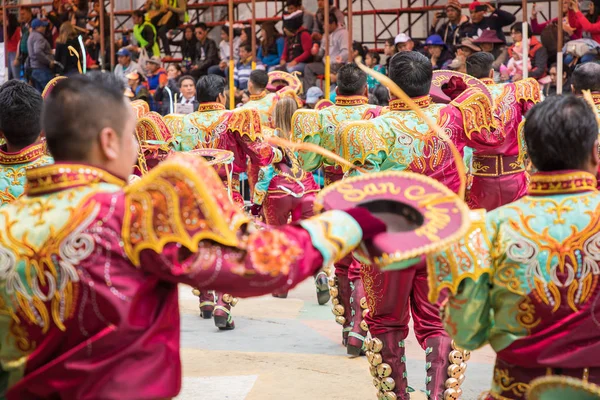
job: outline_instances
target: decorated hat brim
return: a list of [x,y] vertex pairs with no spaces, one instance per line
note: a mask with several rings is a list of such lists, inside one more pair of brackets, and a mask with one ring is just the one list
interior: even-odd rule
[[481,90],[489,99],[491,104],[493,104],[493,98],[491,93],[484,82],[478,79],[466,74],[457,71],[445,70],[438,70],[433,72],[432,83],[432,91],[435,87],[440,90],[438,91],[443,93],[442,89],[443,85],[449,83],[452,77],[459,77],[464,81],[468,88],[477,88]]
[[185,153],[192,154],[198,156],[203,157],[209,165],[219,165],[228,164],[232,163],[234,158],[234,154],[230,151],[218,149],[195,149]]
[[[328,186],[318,194],[315,204],[315,211],[338,209],[344,210],[360,206],[368,209],[388,225],[388,231],[378,235],[371,241],[367,249],[363,243],[363,250],[367,250],[369,260],[381,269],[403,269],[409,267],[422,256],[445,248],[463,237],[469,227],[468,207],[457,195],[445,186],[431,178],[419,174],[408,172],[386,171],[345,179]],[[394,229],[391,219],[394,214],[405,219],[404,226]],[[395,209],[390,208],[390,204],[396,204]]]
[[[302,87],[302,84],[298,77],[290,73],[282,71],[272,71],[268,73],[269,79],[267,89],[270,91],[276,91],[278,92],[286,90],[292,90],[296,93],[298,93]],[[286,86],[281,87],[281,85],[275,85],[275,82],[279,81],[286,82]]]
[[565,376],[546,376],[532,381],[527,398],[530,400],[561,400],[565,399],[580,400],[600,400],[600,386],[578,379]]
[[321,99],[323,100],[319,100],[315,105],[315,109],[317,110],[320,110],[334,105],[331,101],[326,99]]
[[49,81],[47,85],[45,87],[42,93],[42,98],[45,99],[49,96],[52,91],[59,81],[63,80],[68,78],[64,76],[57,76]]

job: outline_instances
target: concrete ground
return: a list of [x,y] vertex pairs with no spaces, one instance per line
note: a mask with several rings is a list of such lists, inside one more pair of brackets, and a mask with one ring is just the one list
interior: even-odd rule
[[[197,297],[192,296],[190,287],[180,286],[180,308],[182,312],[182,333],[181,340],[184,377],[182,392],[176,399],[185,400],[273,400],[277,399],[296,400],[338,399],[353,400],[376,399],[376,393],[365,357],[350,359],[341,345],[341,327],[335,323],[329,304],[324,306],[317,305],[314,284],[308,280],[289,293],[288,299],[279,299],[268,296],[241,300],[233,310],[236,329],[232,331],[219,331],[211,320],[204,320],[199,317]],[[490,386],[494,354],[490,347],[474,352],[468,364],[462,399],[473,400]],[[423,351],[412,334],[406,339],[408,376],[410,385],[419,391],[424,389],[425,372]],[[415,392],[411,399],[425,399],[424,394]]]

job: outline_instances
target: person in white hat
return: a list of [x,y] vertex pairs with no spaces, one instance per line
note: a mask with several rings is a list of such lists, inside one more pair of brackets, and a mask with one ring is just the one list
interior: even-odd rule
[[414,47],[414,42],[411,38],[410,36],[405,33],[400,33],[395,37],[394,42],[397,52],[409,51],[413,51]]

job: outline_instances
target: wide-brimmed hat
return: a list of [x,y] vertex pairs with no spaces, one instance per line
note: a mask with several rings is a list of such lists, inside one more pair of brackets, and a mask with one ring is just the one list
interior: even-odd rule
[[327,99],[320,99],[315,105],[315,110],[321,110],[334,105],[334,103]]
[[49,96],[52,91],[59,81],[63,80],[68,78],[64,76],[59,76],[50,80],[46,86],[45,87],[42,93],[42,98],[45,99]]
[[368,244],[363,244],[355,254],[361,261],[370,262],[382,269],[404,269],[419,261],[422,256],[446,248],[464,236],[469,227],[468,206],[456,194],[439,182],[423,175],[409,172],[387,171],[349,178],[326,187],[317,196],[315,211],[338,209],[344,210],[356,207],[363,207],[370,211],[373,215],[386,223],[387,231],[374,237]]
[[532,380],[527,396],[531,400],[562,400],[566,399],[575,400],[600,400],[600,386],[578,379],[565,376],[548,376]]
[[151,63],[160,66],[162,65],[162,61],[160,57],[158,56],[154,56],[152,57],[145,62],[147,63]]
[[455,46],[457,48],[466,47],[474,51],[474,52],[478,52],[482,50],[481,49],[480,47],[474,44],[473,39],[469,38],[463,38],[460,43]]
[[[449,84],[452,78],[460,78],[465,83],[467,88],[478,88],[483,92],[493,105],[493,98],[486,84],[480,80],[469,75],[457,71],[445,70],[437,70],[433,72],[431,89],[436,95],[443,97],[439,92],[443,93],[444,85]],[[439,102],[446,103],[450,101],[449,96],[447,101],[441,101]]]
[[476,44],[487,43],[492,43],[496,44],[505,43],[500,39],[499,39],[495,30],[487,29],[482,32],[482,33],[480,37],[472,41]]
[[209,165],[219,165],[230,164],[233,162],[234,156],[233,152],[227,150],[215,149],[206,149],[197,149],[186,152],[186,153],[191,154],[202,157],[206,160]]
[[425,42],[425,46],[441,46],[446,47],[446,43],[444,41],[441,36],[436,34],[437,35],[432,35],[427,38]]
[[[269,79],[267,89],[272,92],[282,92],[290,89],[297,93],[302,89],[302,83],[298,77],[294,74],[283,71],[273,71],[268,73]],[[281,84],[277,84],[278,82],[282,82]]]

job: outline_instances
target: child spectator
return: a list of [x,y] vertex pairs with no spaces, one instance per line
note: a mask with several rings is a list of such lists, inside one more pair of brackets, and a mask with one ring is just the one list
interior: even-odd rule
[[518,42],[513,46],[512,56],[509,60],[506,67],[501,66],[500,70],[504,80],[508,80],[506,78],[511,81],[516,77],[522,77],[525,66],[529,72],[531,69],[531,62],[528,57],[526,61],[522,59],[522,43]]
[[[368,52],[365,58],[365,64],[370,68],[374,70],[383,74],[387,74],[384,66],[380,65],[380,57],[378,53],[370,51],[372,52]],[[372,92],[375,88],[379,82],[374,78],[368,75],[367,81],[369,92]]]
[[132,101],[137,100],[142,100],[146,102],[151,106],[152,97],[151,96],[146,85],[146,81],[144,77],[141,73],[135,71],[127,75],[128,82],[129,88],[133,94],[133,98],[131,98]]
[[260,38],[260,44],[257,53],[257,61],[264,65],[267,70],[270,71],[276,68],[279,64],[284,50],[285,40],[277,30],[273,22],[266,22],[261,25]]
[[[221,40],[219,44],[219,53],[220,61],[219,65],[212,66],[208,69],[208,73],[225,77],[228,72],[228,67],[230,55],[229,36],[229,26],[223,26],[221,30]],[[240,58],[239,54],[239,50],[241,42],[241,37],[238,29],[234,29],[233,48],[233,58],[235,63],[238,63]]]
[[167,73],[164,68],[161,67],[161,59],[158,57],[153,57],[147,61],[146,65],[148,85],[149,90],[152,95],[159,87],[161,83],[165,83],[168,81],[167,77]]
[[251,44],[245,44],[240,46],[240,60],[236,65],[234,71],[234,84],[238,89],[242,90],[246,90],[248,86],[248,80],[252,71],[252,59]]

